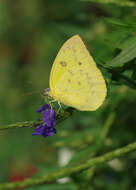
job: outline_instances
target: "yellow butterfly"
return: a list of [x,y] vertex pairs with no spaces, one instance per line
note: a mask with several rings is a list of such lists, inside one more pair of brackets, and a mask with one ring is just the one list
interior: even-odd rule
[[50,90],[49,94],[56,100],[68,106],[73,107],[79,110],[84,111],[90,111],[95,110],[102,105],[106,96],[107,91],[105,81],[100,71],[97,67],[92,57],[89,53],[84,43],[80,37],[79,35],[74,35],[74,36],[67,40],[61,48],[54,62],[51,70],[50,79]]

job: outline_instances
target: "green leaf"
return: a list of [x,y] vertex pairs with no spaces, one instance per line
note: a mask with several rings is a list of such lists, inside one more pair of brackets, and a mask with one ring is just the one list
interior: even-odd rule
[[124,50],[118,55],[110,62],[105,65],[109,66],[116,67],[121,67],[126,63],[132,60],[136,57],[136,41],[134,42],[128,47],[124,48]]
[[131,21],[128,22],[117,19],[111,18],[105,18],[106,21],[111,24],[117,26],[122,27],[127,29],[128,27],[129,30],[136,29],[136,23],[134,22],[129,22]]
[[134,43],[136,42],[136,36],[132,36],[132,34],[130,38],[129,36],[128,39],[127,38],[123,44],[120,44],[120,46],[121,50],[122,50],[128,47],[129,46],[130,46]]

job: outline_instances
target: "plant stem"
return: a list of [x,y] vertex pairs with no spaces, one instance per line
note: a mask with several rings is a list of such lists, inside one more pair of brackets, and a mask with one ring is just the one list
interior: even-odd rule
[[0,130],[11,129],[17,128],[28,127],[33,127],[33,125],[34,121],[26,121],[24,122],[19,122],[12,124],[0,126]]
[[[13,124],[5,125],[0,126],[0,130],[11,129],[26,127],[34,127],[34,122],[38,123],[36,124],[40,123],[39,124],[43,122],[41,121],[27,121],[23,122],[18,122]],[[62,116],[61,114],[58,114],[57,118],[56,121],[57,119],[57,124],[70,117],[71,116],[74,109],[72,108],[68,108],[64,111],[63,112]]]
[[136,150],[136,142],[135,142],[128,145],[110,152],[98,157],[90,159],[86,162],[77,166],[73,167],[66,168],[62,168],[62,169],[52,174],[46,175],[39,178],[31,178],[27,179],[22,182],[15,182],[11,183],[11,182],[3,184],[0,184],[0,190],[13,189],[19,187],[26,187],[43,184],[48,183],[55,181],[60,178],[68,176],[70,176],[75,173],[83,171],[91,167],[93,167],[113,159],[117,157],[122,156],[129,152],[133,150]]

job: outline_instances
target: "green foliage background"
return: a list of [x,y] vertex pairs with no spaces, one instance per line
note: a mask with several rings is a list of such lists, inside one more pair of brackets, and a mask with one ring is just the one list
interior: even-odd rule
[[[108,93],[106,100],[101,108],[94,112],[84,112],[74,111],[73,116],[57,125],[57,134],[47,139],[40,136],[32,137],[33,128],[22,128],[0,131],[0,182],[15,181],[20,176],[25,177],[35,173],[30,169],[39,170],[33,177],[57,171],[60,167],[58,164],[58,153],[61,148],[67,148],[75,153],[67,166],[75,166],[85,162],[90,158],[94,156],[98,156],[114,149],[128,144],[135,140],[136,126],[136,14],[134,1],[124,1],[118,4],[117,1],[110,3],[102,1],[56,0],[48,0],[10,1],[0,0],[0,7],[0,84],[0,122],[1,126],[20,121],[36,120],[38,116],[36,111],[44,102],[41,93],[48,86],[50,70],[53,62],[58,51],[64,42],[73,35],[78,34],[82,37],[95,60],[103,73],[107,83]],[[136,188],[136,184],[135,180],[136,176],[136,152],[135,151],[104,165],[71,176],[69,182],[65,184],[54,183],[46,185],[34,187],[30,187],[29,190],[36,189],[40,190],[45,189],[53,190],[61,189],[65,190],[86,189],[95,190],[104,189],[109,189],[113,190],[120,189],[124,190]]]

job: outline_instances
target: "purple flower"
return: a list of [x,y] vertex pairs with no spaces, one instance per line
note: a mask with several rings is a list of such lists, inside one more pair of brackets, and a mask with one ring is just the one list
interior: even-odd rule
[[51,136],[52,136],[56,133],[56,129],[54,128],[49,127],[45,127],[42,133],[42,136],[46,138],[46,137]]
[[37,111],[39,113],[40,113],[48,109],[51,109],[50,105],[46,104],[44,104],[44,105],[40,107]]
[[44,122],[48,127],[53,126],[53,128],[56,124],[56,120],[55,122],[56,115],[54,110],[50,109],[45,109],[47,110],[43,111],[43,120]]
[[46,137],[54,135],[56,133],[56,129],[52,127],[48,127],[44,125],[40,124],[42,125],[40,125],[35,128],[35,132],[31,135],[41,135],[46,138]]
[[35,132],[31,135],[39,135],[43,133],[45,126],[41,124],[42,125],[38,125],[35,129]]
[[38,125],[34,123],[34,125],[36,128],[35,127],[35,132],[31,135],[41,135],[46,138],[46,137],[51,136],[56,133],[56,129],[54,127],[56,124],[56,114],[54,110],[49,106],[51,105],[46,104],[44,105],[37,110],[38,113],[42,113],[43,117],[43,124],[40,124]]

